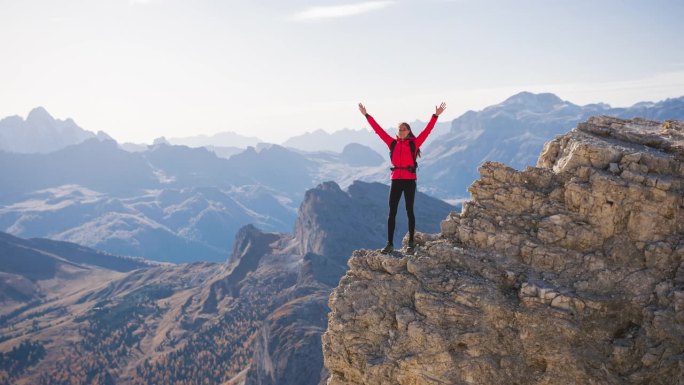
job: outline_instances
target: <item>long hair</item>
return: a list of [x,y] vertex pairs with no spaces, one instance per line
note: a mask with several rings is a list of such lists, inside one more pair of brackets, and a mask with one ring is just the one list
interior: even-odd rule
[[[404,122],[403,122],[399,124],[399,127],[404,126],[408,129],[409,133],[407,137],[410,139],[414,139],[416,138],[412,131],[410,126],[408,123]],[[421,156],[421,152],[419,148],[417,150],[416,156],[419,157]]]

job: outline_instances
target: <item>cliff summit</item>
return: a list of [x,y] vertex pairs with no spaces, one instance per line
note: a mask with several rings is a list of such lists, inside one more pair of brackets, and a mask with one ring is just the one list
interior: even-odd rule
[[418,234],[416,255],[384,255],[372,250],[356,250],[348,261],[349,269],[329,298],[328,328],[323,337],[324,364],[330,372],[329,385],[377,384],[684,384],[684,122],[675,121],[658,122],[639,119],[624,120],[599,115],[579,124],[575,129],[545,144],[536,166],[519,171],[498,162],[484,162],[479,169],[480,178],[469,187],[473,199],[465,203],[460,214],[452,213],[442,222],[440,234]]

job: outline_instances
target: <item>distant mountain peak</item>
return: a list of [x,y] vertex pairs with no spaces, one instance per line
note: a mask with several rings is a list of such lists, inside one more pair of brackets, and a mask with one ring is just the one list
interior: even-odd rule
[[164,145],[170,145],[169,141],[163,136],[156,138],[153,142],[153,146]]
[[515,104],[519,104],[528,105],[532,104],[539,105],[552,105],[561,104],[565,102],[553,93],[534,93],[526,91],[522,91],[506,99],[502,104],[508,105]]
[[631,107],[634,108],[650,108],[654,106],[655,106],[656,103],[649,101],[643,101],[641,102],[636,103]]
[[342,190],[338,184],[334,181],[326,181],[321,183],[315,188],[324,191],[329,191],[342,192]]
[[[227,262],[229,263],[237,261],[246,262],[241,269],[235,269],[240,270],[245,269],[249,271],[254,270],[261,257],[270,250],[270,245],[280,237],[277,233],[268,233],[262,231],[252,224],[247,224],[238,230],[235,236],[232,252]],[[241,276],[236,282],[243,277],[247,271],[233,271]]]
[[341,160],[352,166],[378,166],[384,162],[384,158],[379,154],[369,147],[361,144],[353,142],[345,145],[341,154]]
[[26,121],[29,122],[51,122],[55,120],[48,112],[44,107],[39,106],[32,109],[27,116]]
[[101,130],[96,133],[96,137],[100,140],[110,140],[114,141],[116,140],[103,131],[102,132]]
[[58,119],[54,117],[42,106],[38,106],[30,110],[25,120],[19,116],[13,116],[0,120],[0,147],[5,151],[20,153],[47,153],[59,150],[71,145],[80,143],[90,138],[111,139],[108,135],[101,133],[96,134],[79,127],[72,118]]
[[608,110],[612,108],[609,104],[602,102],[597,102],[599,103],[594,103],[588,104],[582,107],[589,108],[595,108],[604,110]]
[[211,135],[201,134],[193,136],[183,137],[172,137],[168,139],[169,143],[176,145],[183,145],[191,147],[204,147],[208,146],[245,148],[251,145],[253,146],[263,141],[260,138],[252,136],[244,136],[232,131],[223,131]]

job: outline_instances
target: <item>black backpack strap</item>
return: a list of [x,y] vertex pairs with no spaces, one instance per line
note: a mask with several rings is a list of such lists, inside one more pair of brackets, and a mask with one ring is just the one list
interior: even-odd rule
[[391,162],[393,152],[395,147],[397,143],[397,141],[395,138],[391,143],[389,147],[390,151],[390,160]]

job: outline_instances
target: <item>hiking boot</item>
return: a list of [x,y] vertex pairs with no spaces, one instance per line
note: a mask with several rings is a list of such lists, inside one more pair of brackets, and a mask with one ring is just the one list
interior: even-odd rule
[[392,252],[394,250],[393,245],[392,243],[388,242],[387,242],[386,246],[382,249],[379,251],[384,254],[388,254]]
[[409,254],[413,254],[413,253],[415,250],[415,245],[413,241],[409,241],[407,246],[406,253]]

